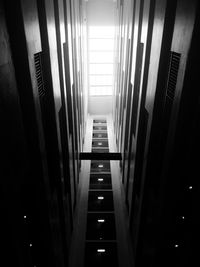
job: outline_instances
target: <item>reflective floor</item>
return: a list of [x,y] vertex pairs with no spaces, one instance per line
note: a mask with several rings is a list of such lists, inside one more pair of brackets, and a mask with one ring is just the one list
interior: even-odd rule
[[[90,188],[89,193],[88,202],[87,225],[86,237],[85,254],[85,266],[118,266],[118,260],[116,257],[117,253],[116,234],[114,207],[112,186],[111,181],[112,177],[111,172],[110,161],[102,161],[92,160],[90,168],[90,185],[93,180],[91,177],[96,177],[99,184],[104,183],[108,185],[110,189],[104,188],[100,190]],[[103,151],[109,152],[108,143],[107,124],[105,119],[101,120],[102,119],[97,120],[93,120],[93,129],[92,148],[92,152],[94,151],[100,153]],[[98,140],[93,136],[98,135]],[[102,138],[102,134],[107,137]]]
[[[82,169],[80,177],[80,181],[78,199],[78,207],[76,211],[75,218],[74,233],[72,239],[72,244],[70,256],[70,267],[111,266],[122,267],[131,267],[132,263],[131,244],[128,233],[128,223],[126,211],[124,205],[123,189],[121,187],[119,165],[119,161],[107,160],[99,160],[95,159],[82,161]],[[99,153],[116,152],[116,147],[113,141],[112,121],[110,116],[100,117],[94,116],[88,118],[88,125],[86,134],[84,151]]]

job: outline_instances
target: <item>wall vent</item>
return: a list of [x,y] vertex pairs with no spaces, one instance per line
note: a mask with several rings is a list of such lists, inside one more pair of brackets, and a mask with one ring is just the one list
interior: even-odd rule
[[41,52],[34,54],[34,59],[36,75],[37,85],[38,90],[39,98],[43,98],[45,94],[44,80],[43,78],[42,67]]
[[180,62],[181,54],[175,52],[171,52],[170,61],[169,72],[168,76],[167,91],[166,93],[168,97],[172,100],[174,99],[176,86],[178,73]]

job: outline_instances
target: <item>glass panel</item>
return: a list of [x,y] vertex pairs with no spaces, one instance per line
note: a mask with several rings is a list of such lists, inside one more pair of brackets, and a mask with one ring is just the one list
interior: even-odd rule
[[89,57],[90,63],[113,63],[113,53],[111,52],[90,52]]
[[105,95],[112,95],[112,86],[102,86],[104,87],[98,86],[94,86],[96,87],[91,86],[90,89],[90,94],[91,96],[102,95],[102,96]]
[[114,47],[114,39],[89,39],[89,50],[92,51],[113,51]]
[[111,74],[112,76],[113,72],[113,64],[90,64],[89,67],[89,73],[92,74]]
[[115,30],[114,26],[90,26],[89,29],[89,38],[114,38]]
[[103,75],[99,76],[93,75],[95,76],[90,76],[90,84],[91,86],[104,85],[109,85],[111,86],[113,82],[113,76],[111,75]]

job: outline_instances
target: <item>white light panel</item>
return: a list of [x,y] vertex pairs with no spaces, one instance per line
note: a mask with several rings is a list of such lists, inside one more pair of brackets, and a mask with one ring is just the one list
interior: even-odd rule
[[96,64],[92,63],[90,64],[89,65],[89,74],[92,75],[113,75],[113,64]]
[[100,253],[105,253],[105,249],[97,249],[97,252]]
[[113,76],[111,75],[98,75],[100,76],[96,75],[94,76],[90,75],[90,86],[98,86],[96,85],[100,86],[104,85],[111,86],[113,85]]
[[98,219],[98,222],[102,223],[106,221],[103,219]]
[[113,87],[109,86],[91,86],[90,89],[90,94],[91,96],[95,96],[99,95],[100,96],[107,96],[112,95],[113,89]]
[[89,29],[89,38],[114,38],[115,31],[115,27],[113,26],[90,26]]
[[99,52],[106,51],[111,51],[111,53],[114,49],[114,39],[89,39],[89,52],[96,51],[101,51]]
[[92,63],[113,63],[113,53],[111,52],[90,52],[89,58],[89,62]]

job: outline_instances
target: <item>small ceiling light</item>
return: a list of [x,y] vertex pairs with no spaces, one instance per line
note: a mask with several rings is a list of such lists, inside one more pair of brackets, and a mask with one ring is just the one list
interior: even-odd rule
[[185,216],[180,217],[184,220],[185,218]]
[[105,198],[102,196],[98,196],[99,201],[100,200],[103,200]]
[[100,143],[99,141],[98,145],[102,145],[101,141]]
[[103,164],[99,164],[98,167],[101,168],[103,167]]
[[103,178],[98,178],[98,182],[99,180],[100,182],[104,180]]
[[32,243],[31,242],[29,246],[32,247]]
[[191,186],[189,186],[189,190],[192,190],[194,188]]
[[28,218],[26,217],[28,216],[24,215],[24,219]]
[[106,221],[103,219],[98,219],[98,222],[102,223]]
[[100,253],[105,253],[105,249],[97,249],[97,252]]
[[175,244],[175,248],[178,248],[180,246],[177,244]]

